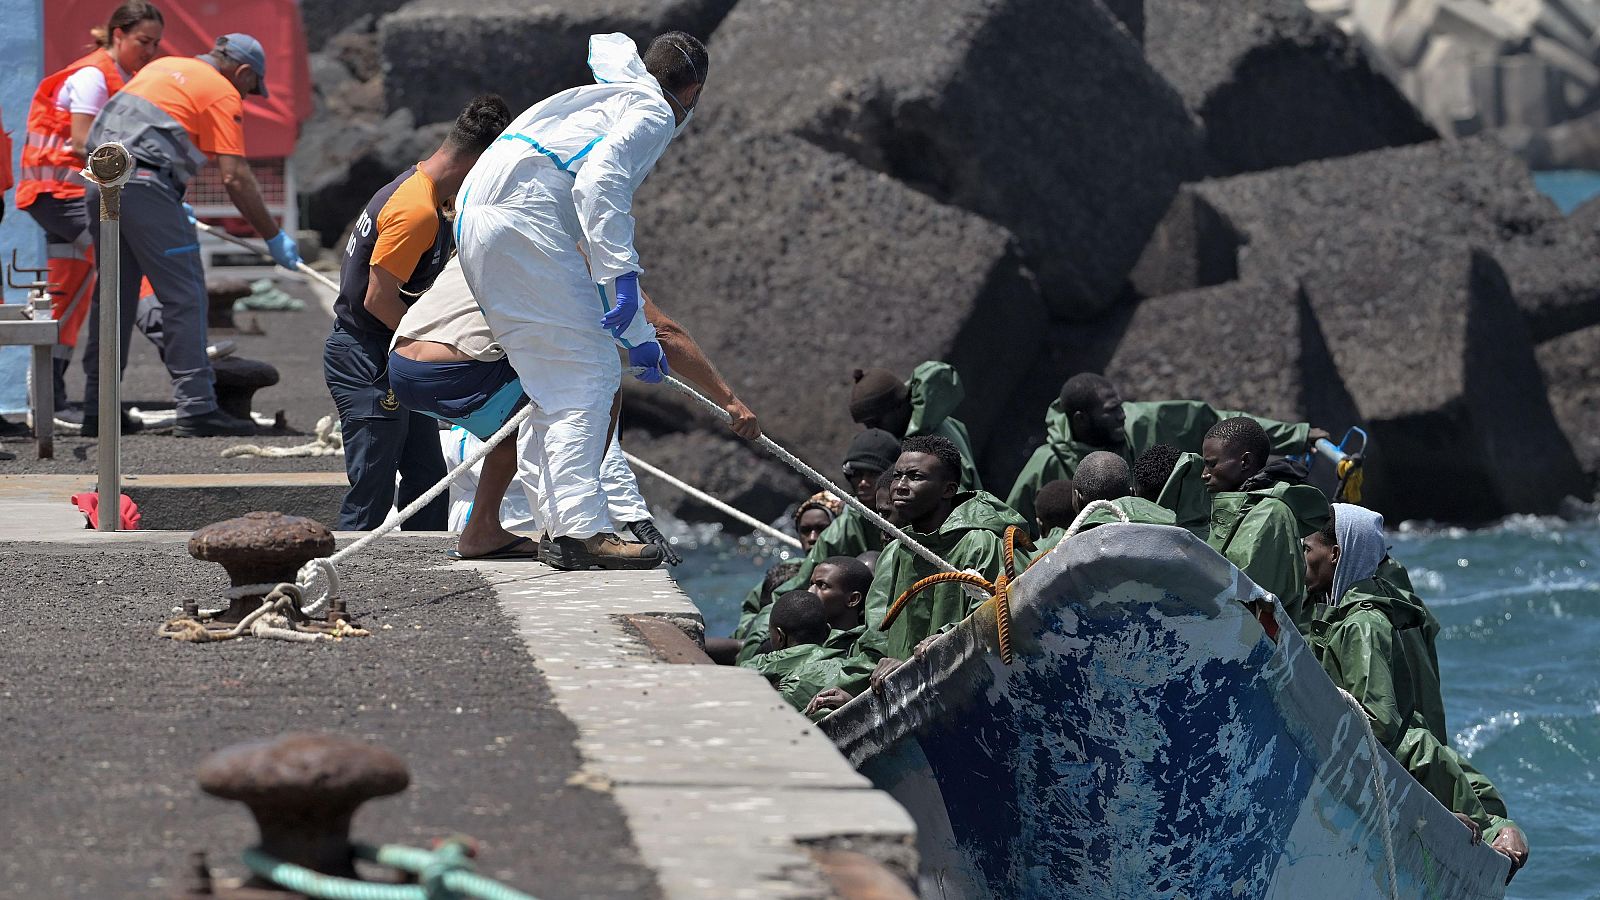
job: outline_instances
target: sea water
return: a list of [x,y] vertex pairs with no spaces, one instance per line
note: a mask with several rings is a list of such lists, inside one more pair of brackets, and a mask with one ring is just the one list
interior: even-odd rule
[[[1392,535],[1392,554],[1408,567],[1417,590],[1443,624],[1438,650],[1452,743],[1495,781],[1530,842],[1531,861],[1507,890],[1511,899],[1600,897],[1600,792],[1596,769],[1600,756],[1600,523],[1573,523],[1518,517],[1484,530],[1403,527]],[[770,539],[728,539],[709,528],[675,528],[687,563],[678,570],[681,584],[703,611],[710,635],[728,635],[736,624],[741,600],[770,565],[795,554]]]

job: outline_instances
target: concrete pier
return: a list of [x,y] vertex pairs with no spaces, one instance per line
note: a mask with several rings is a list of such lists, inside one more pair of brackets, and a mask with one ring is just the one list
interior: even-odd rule
[[0,839],[18,850],[0,857],[2,883],[38,896],[107,896],[169,890],[189,851],[205,850],[223,877],[243,875],[237,856],[254,835],[244,808],[201,796],[192,772],[203,755],[228,744],[290,731],[319,730],[370,741],[406,758],[414,774],[413,788],[356,816],[356,839],[412,843],[461,831],[484,841],[483,870],[538,896],[793,898],[855,896],[831,864],[839,851],[893,883],[915,871],[913,826],[904,809],[857,774],[827,740],[750,671],[713,666],[695,649],[701,615],[666,572],[560,573],[536,563],[451,563],[451,536],[410,534],[387,539],[341,568],[349,610],[373,635],[324,646],[248,640],[199,647],[160,639],[154,631],[187,596],[210,606],[227,582],[221,568],[188,558],[185,530],[103,534],[85,530],[60,475],[0,478],[0,536],[9,548],[0,566],[0,755],[11,767]]

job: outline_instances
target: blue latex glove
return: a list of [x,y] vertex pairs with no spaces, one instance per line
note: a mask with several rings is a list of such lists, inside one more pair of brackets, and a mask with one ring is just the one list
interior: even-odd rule
[[195,223],[197,219],[195,211],[192,205],[186,202],[180,204],[188,220],[191,224]]
[[628,349],[628,359],[631,367],[637,367],[643,370],[634,375],[641,382],[652,384],[660,383],[669,373],[669,366],[660,345],[657,341],[650,341]]
[[280,230],[277,235],[267,241],[267,246],[270,254],[274,261],[281,266],[292,271],[297,269],[302,263],[302,259],[298,251],[296,241],[284,231]]
[[617,278],[614,283],[615,305],[602,316],[601,325],[615,338],[620,340],[638,312],[640,303],[637,272],[631,272]]

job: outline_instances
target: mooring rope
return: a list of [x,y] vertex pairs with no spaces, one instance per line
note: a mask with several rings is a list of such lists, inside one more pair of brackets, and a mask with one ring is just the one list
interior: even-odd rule
[[[298,571],[295,584],[309,601],[301,609],[308,616],[316,615],[331,598],[338,595],[340,583],[336,565],[365,549],[399,527],[447,489],[452,481],[468,471],[521,426],[536,408],[530,403],[512,417],[438,482],[405,507],[389,517],[381,526],[334,554],[310,560]],[[761,434],[755,442],[821,488],[832,492],[869,521],[895,538],[904,546],[944,572],[958,573],[956,568],[861,502],[848,491],[843,491],[809,465],[766,436]],[[732,417],[719,406],[682,381],[668,375],[666,381],[704,406],[726,424]]]
[[[763,434],[754,441],[766,449],[780,460],[824,490],[836,493],[844,502],[874,525],[888,533],[910,550],[944,572],[955,573],[959,570],[855,498],[851,492],[838,490],[837,486],[806,463]],[[668,375],[664,381],[698,402],[725,423],[731,422],[731,416],[722,408],[689,385],[674,377]]]
[[798,539],[750,515],[658,468],[624,450],[623,455],[632,467],[651,475],[748,526],[782,543],[797,549],[803,546]]

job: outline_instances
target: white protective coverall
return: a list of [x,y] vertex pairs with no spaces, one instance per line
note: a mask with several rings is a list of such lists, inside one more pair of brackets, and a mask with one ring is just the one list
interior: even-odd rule
[[550,535],[583,538],[608,530],[607,503],[599,482],[612,398],[620,385],[621,365],[616,344],[629,347],[656,340],[654,329],[639,312],[616,343],[599,321],[612,304],[612,283],[620,276],[643,270],[633,245],[632,197],[674,136],[676,120],[658,82],[649,74],[632,41],[621,33],[591,36],[589,62],[597,83],[564,91],[533,106],[517,118],[472,168],[457,198],[456,237],[463,273],[533,404],[531,462],[537,464],[550,517]]
[[[544,531],[545,523],[539,487],[539,473],[528,460],[533,430],[526,421],[518,431],[519,469],[516,482],[522,491],[507,491],[500,509],[500,524],[509,530]],[[619,442],[614,439],[606,452],[601,468],[601,480],[613,529],[619,531],[624,525],[653,518],[639,489],[637,480],[621,450]],[[462,531],[474,513],[477,488],[482,466],[481,461],[454,481],[450,485],[449,530],[458,533]],[[452,469],[482,445],[480,440],[460,426],[439,433],[446,466]]]

